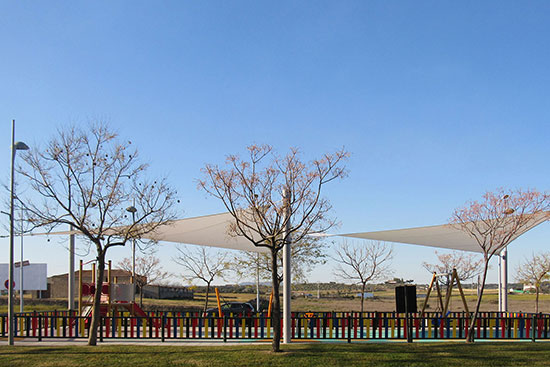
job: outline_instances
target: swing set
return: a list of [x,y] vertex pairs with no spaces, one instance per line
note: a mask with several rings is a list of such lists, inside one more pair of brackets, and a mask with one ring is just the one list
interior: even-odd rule
[[[449,273],[444,273],[438,274],[434,272],[429,286],[427,292],[426,297],[421,310],[420,314],[420,318],[422,318],[426,309],[431,292],[435,285],[438,301],[438,306],[442,313],[443,317],[446,317],[448,310],[453,288],[455,281],[459,291],[464,308],[464,309],[469,315],[469,311],[461,284],[455,268]],[[445,300],[443,300],[440,284],[440,278],[449,277],[450,274],[450,279],[445,296]]]

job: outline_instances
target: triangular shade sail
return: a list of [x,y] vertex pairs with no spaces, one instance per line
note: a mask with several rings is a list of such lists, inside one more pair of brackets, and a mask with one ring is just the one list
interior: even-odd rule
[[[229,212],[211,215],[175,220],[169,224],[158,227],[154,232],[141,236],[142,238],[160,241],[172,242],[186,244],[199,245],[246,251],[261,252],[269,252],[269,250],[263,247],[256,247],[248,240],[242,236],[232,236],[228,234],[230,224],[235,221]],[[48,233],[48,235],[58,235],[79,234],[79,231],[62,231]]]
[[150,234],[141,237],[161,241],[216,247],[246,251],[261,252],[270,252],[267,248],[254,246],[249,240],[242,236],[232,236],[228,234],[230,224],[236,222],[230,213],[222,213],[207,216],[195,217],[177,220],[168,225],[162,226]]
[[[475,240],[465,232],[449,224],[441,225],[382,231],[340,234],[340,236],[364,239],[426,246],[481,253],[483,252]],[[519,232],[511,239],[513,240],[534,227],[549,219],[549,212],[542,212],[533,215],[528,225]]]

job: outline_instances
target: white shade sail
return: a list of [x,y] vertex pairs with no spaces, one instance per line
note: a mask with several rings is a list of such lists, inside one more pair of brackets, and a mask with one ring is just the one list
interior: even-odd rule
[[235,220],[230,213],[223,213],[206,216],[195,217],[177,220],[167,225],[161,226],[152,233],[140,236],[152,240],[207,246],[225,248],[245,251],[262,252],[270,252],[267,248],[254,246],[249,240],[242,236],[233,236],[229,234],[229,227]]
[[[142,236],[142,238],[160,241],[215,247],[231,249],[266,253],[270,251],[263,247],[256,247],[243,236],[232,236],[228,234],[230,225],[234,220],[230,213],[224,213],[176,220],[169,224],[158,227],[154,232]],[[482,253],[481,249],[475,240],[463,231],[448,224],[441,225],[382,231],[336,234],[338,236],[426,246]],[[550,219],[548,212],[535,214],[529,226],[527,226],[512,239],[514,239],[543,222]],[[51,235],[78,234],[78,230],[48,233]]]
[[[482,250],[475,240],[465,232],[449,224],[441,225],[382,231],[339,234],[340,236],[364,239],[426,246],[482,253]],[[528,226],[527,226],[511,240],[514,240],[521,235],[545,221],[549,219],[549,212],[542,212],[534,215]]]
[[[234,220],[230,213],[217,214],[176,220],[168,224],[160,226],[153,232],[141,236],[141,238],[153,240],[214,247],[246,251],[261,252],[269,252],[269,250],[263,247],[256,247],[248,240],[242,236],[232,236],[228,234],[230,225]],[[48,233],[48,235],[57,235],[80,234],[80,231],[62,231]],[[45,233],[33,235],[45,235]]]

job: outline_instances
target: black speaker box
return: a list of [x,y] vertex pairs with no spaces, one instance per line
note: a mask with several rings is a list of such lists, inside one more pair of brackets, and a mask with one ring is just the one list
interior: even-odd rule
[[401,313],[409,312],[410,313],[417,313],[416,290],[416,286],[412,285],[408,285],[406,286],[398,286],[395,288],[396,312]]

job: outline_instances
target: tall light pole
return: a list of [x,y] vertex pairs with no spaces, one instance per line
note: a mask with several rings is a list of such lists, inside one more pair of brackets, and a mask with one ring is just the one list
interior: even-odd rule
[[8,320],[9,324],[8,331],[8,345],[14,345],[14,293],[14,289],[13,285],[14,281],[14,195],[14,176],[15,172],[14,167],[16,152],[18,150],[28,150],[29,148],[24,142],[15,142],[15,120],[12,120],[11,168],[10,191],[10,244],[9,257],[8,302]]
[[[133,295],[133,301],[135,304],[135,283],[136,275],[135,271],[136,251],[136,243],[135,236],[132,240],[132,273]],[[132,214],[132,223],[135,224],[135,214],[137,210],[134,205],[136,205],[135,204],[125,209]]]
[[23,287],[24,283],[24,276],[23,263],[24,259],[23,240],[23,232],[24,228],[23,221],[23,207],[21,207],[21,216],[20,218],[21,224],[20,243],[20,282],[19,280],[20,286],[19,285],[20,291],[20,313],[24,313],[24,301],[23,299],[24,291]]
[[[508,312],[508,299],[507,295],[508,291],[508,261],[507,246],[500,252],[499,257],[499,312]],[[516,211],[512,208],[507,207],[503,212],[505,216],[513,214]],[[507,193],[502,199],[505,203],[509,196]]]

